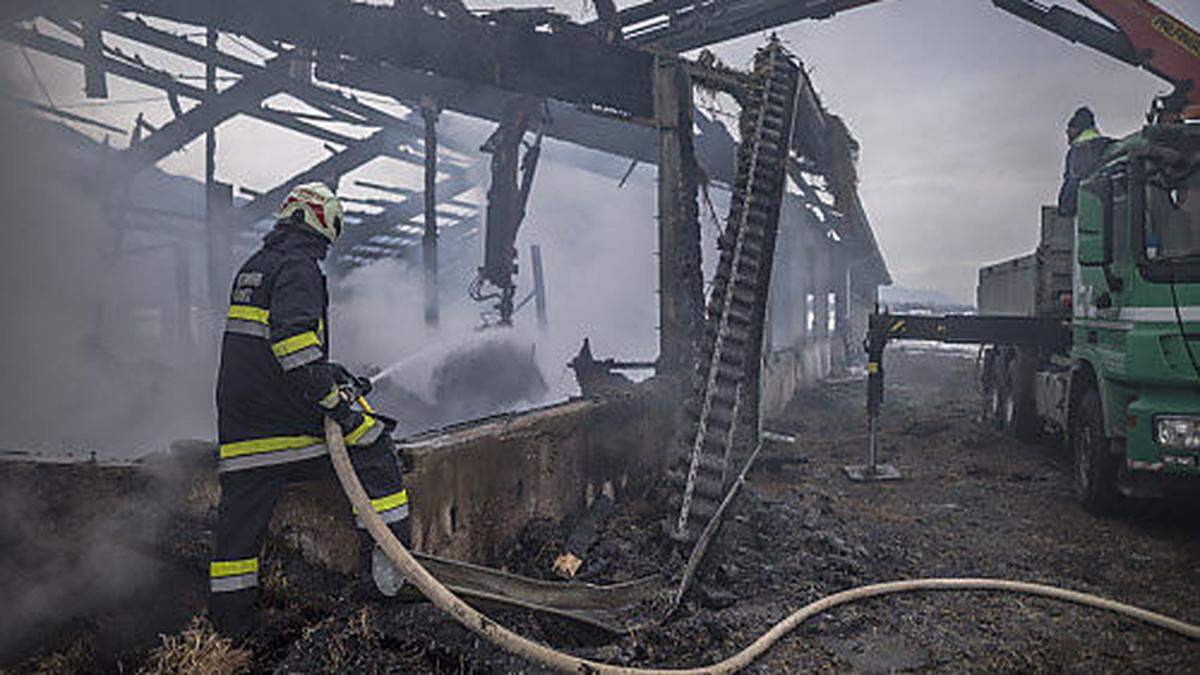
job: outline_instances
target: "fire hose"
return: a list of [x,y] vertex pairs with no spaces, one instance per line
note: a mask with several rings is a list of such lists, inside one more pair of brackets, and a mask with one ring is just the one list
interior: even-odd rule
[[373,538],[392,562],[434,605],[454,618],[462,625],[505,651],[546,667],[563,672],[627,675],[660,675],[734,673],[746,667],[806,620],[837,606],[873,597],[917,591],[986,591],[1020,593],[1054,599],[1112,612],[1171,631],[1194,640],[1200,640],[1200,626],[1137,607],[1090,594],[1035,583],[983,578],[933,578],[896,581],[868,585],[832,594],[803,607],[782,620],[740,652],[718,663],[700,668],[672,669],[639,668],[611,665],[574,656],[548,647],[517,634],[487,617],[461,600],[434,577],[406,550],[374,509],[348,457],[340,427],[327,417],[325,424],[327,446],[338,478],[346,495]]

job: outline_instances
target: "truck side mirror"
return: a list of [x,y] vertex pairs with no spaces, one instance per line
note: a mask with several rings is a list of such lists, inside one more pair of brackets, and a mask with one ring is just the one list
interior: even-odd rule
[[1102,266],[1110,264],[1113,259],[1113,215],[1112,202],[1113,192],[1111,178],[1103,174],[1089,179],[1081,184],[1077,217],[1077,261],[1082,266]]

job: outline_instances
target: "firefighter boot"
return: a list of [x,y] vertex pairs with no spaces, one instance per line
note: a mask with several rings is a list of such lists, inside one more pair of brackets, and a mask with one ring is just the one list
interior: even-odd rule
[[[398,595],[405,584],[404,576],[391,562],[387,556],[366,531],[359,530],[359,570],[358,591],[361,598],[365,600],[379,599],[381,596],[390,598]],[[410,521],[406,518],[390,525],[389,528],[406,548],[411,547]]]

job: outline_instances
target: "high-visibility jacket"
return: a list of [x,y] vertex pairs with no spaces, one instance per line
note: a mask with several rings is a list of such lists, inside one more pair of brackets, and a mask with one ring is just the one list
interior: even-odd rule
[[351,408],[337,390],[339,367],[329,362],[328,295],[325,278],[319,265],[328,248],[324,239],[283,224],[264,237],[264,245],[248,259],[235,276],[222,345],[217,390],[220,471],[244,470],[313,458],[327,453],[323,443],[323,416],[329,415],[342,426],[348,446],[364,446],[373,443],[384,431],[384,423]]

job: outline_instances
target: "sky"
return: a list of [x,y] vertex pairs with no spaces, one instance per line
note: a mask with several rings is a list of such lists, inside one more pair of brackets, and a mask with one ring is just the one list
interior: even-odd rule
[[[804,60],[827,106],[845,118],[860,143],[860,194],[897,285],[935,289],[961,301],[973,302],[978,267],[1032,251],[1037,242],[1039,207],[1056,199],[1066,147],[1064,123],[1076,107],[1088,104],[1095,112],[1102,132],[1123,136],[1141,127],[1152,97],[1170,90],[1159,78],[1054,35],[994,8],[989,1],[889,0],[827,20],[793,25],[779,34]],[[1194,27],[1200,25],[1200,4],[1192,0],[1159,0],[1160,5]],[[753,39],[723,47],[735,64],[753,49]],[[1086,13],[1078,3],[1058,2],[1064,6]]]
[[[885,0],[878,4],[846,12],[828,20],[800,22],[777,31],[782,40],[803,60],[827,107],[844,118],[861,145],[859,191],[897,285],[938,291],[963,302],[972,302],[978,267],[1033,250],[1037,240],[1039,206],[1054,200],[1062,170],[1065,120],[1079,104],[1092,106],[1103,132],[1121,136],[1139,128],[1152,97],[1169,89],[1155,77],[1051,34],[994,8],[989,0]],[[262,190],[328,155],[321,144],[259,122],[239,118],[220,127],[218,150],[218,178]],[[153,123],[167,122],[171,113],[163,101],[94,106],[83,100],[80,69],[32,53],[32,61],[55,102],[127,128],[139,110]],[[199,177],[203,166],[202,143],[196,142],[158,164],[168,172]],[[766,35],[752,35],[712,49],[724,62],[744,67]],[[476,0],[469,7],[553,4],[574,17],[587,16],[584,0]],[[354,177],[417,180],[392,160],[377,160]],[[1200,4],[1192,0],[1158,0],[1162,6],[1193,26],[1200,26]],[[151,89],[113,82],[113,100],[159,96]],[[29,71],[12,68],[19,85],[31,96],[40,96]],[[11,62],[24,57],[5,44],[0,57]],[[1058,4],[1087,13],[1079,3],[1062,0]],[[181,64],[175,69],[197,75],[201,71]]]

